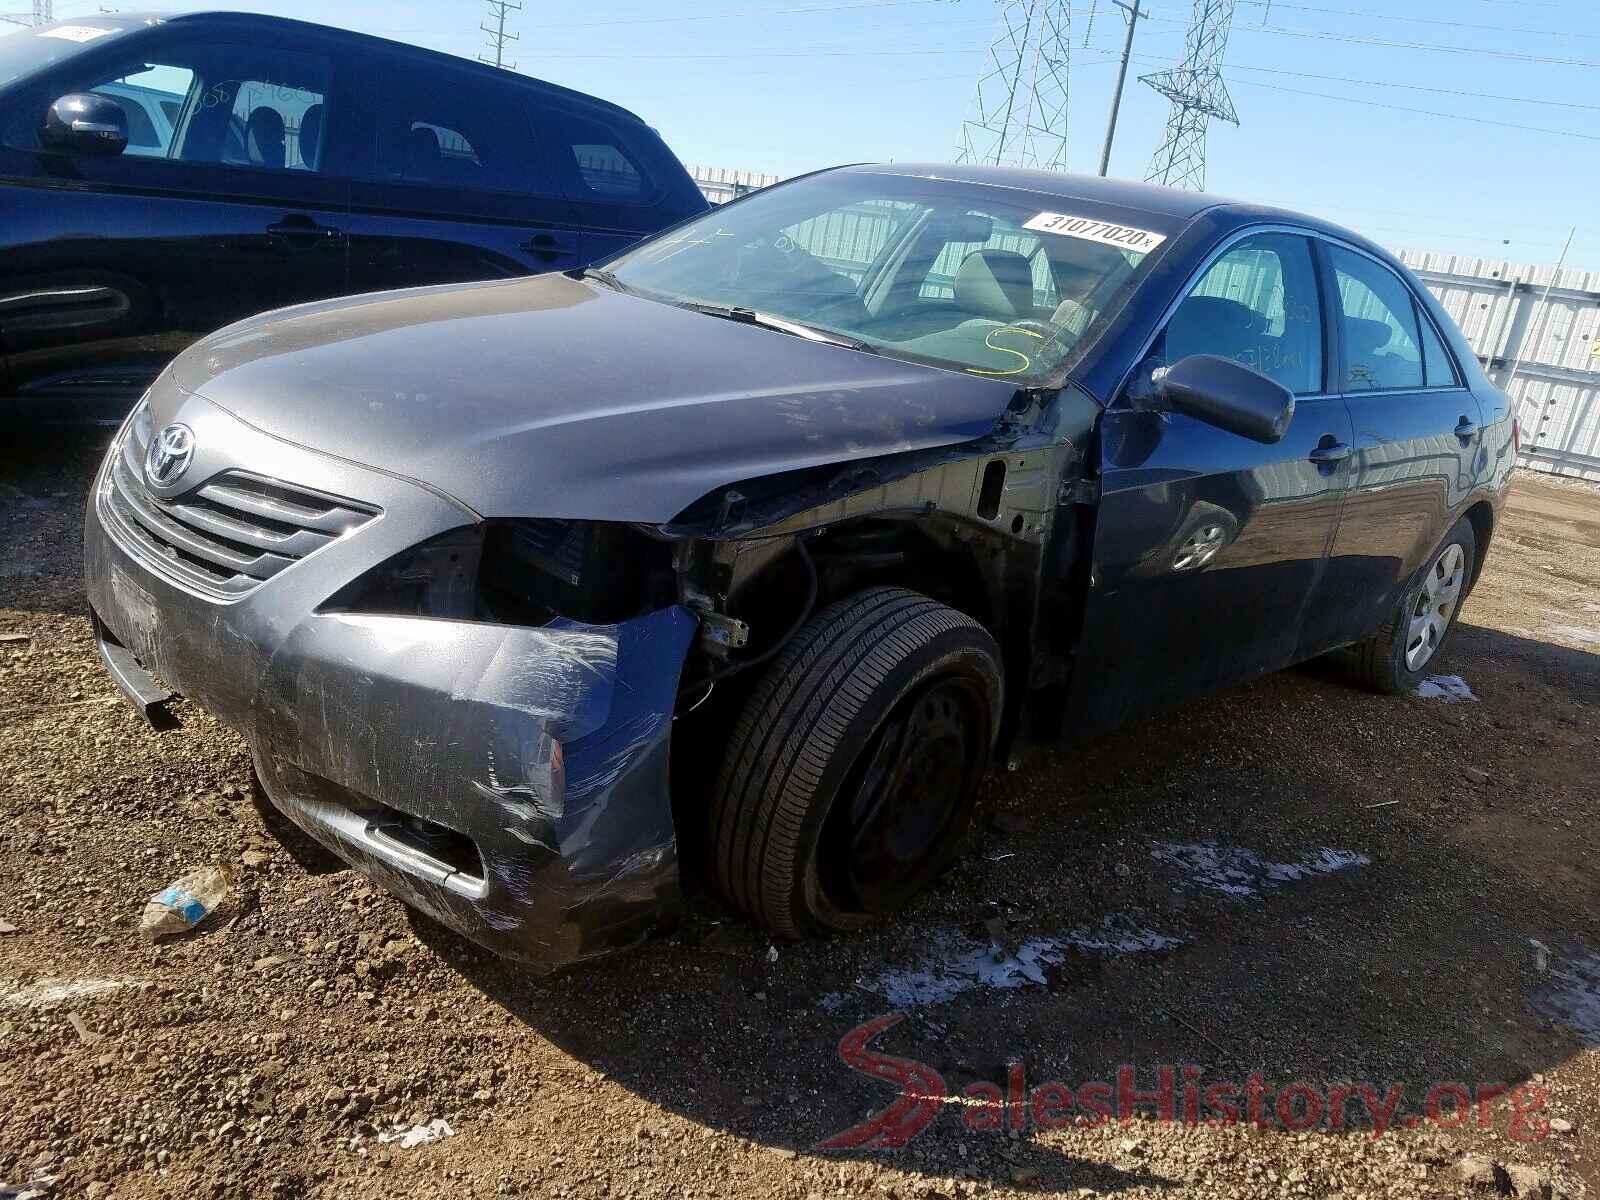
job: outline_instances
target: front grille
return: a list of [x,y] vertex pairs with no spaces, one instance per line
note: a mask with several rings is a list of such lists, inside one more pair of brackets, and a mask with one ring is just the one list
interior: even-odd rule
[[157,498],[144,484],[143,463],[152,431],[148,411],[141,406],[122,434],[98,495],[99,512],[117,544],[155,569],[208,596],[228,600],[242,597],[266,580],[372,519],[379,511],[373,507],[238,470],[218,472],[193,490],[171,499]]

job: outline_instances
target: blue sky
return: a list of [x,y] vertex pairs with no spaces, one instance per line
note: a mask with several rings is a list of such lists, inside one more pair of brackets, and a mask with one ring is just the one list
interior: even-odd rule
[[[1600,270],[1600,3],[1572,0],[1269,0],[1239,0],[1224,72],[1242,123],[1238,128],[1212,123],[1207,187],[1214,192],[1314,211],[1387,244],[1552,264],[1571,225],[1579,226],[1568,265]],[[847,160],[949,160],[995,25],[994,0],[707,0],[695,5],[634,0],[528,0],[511,21],[521,40],[511,49],[519,70],[623,103],[659,129],[684,161],[790,174]],[[472,57],[483,48],[484,7],[473,0],[333,0],[224,5],[178,1],[164,9],[238,7],[344,26]],[[1148,0],[1139,28],[1110,173],[1141,179],[1162,133],[1168,105],[1135,77],[1173,64],[1181,53],[1191,0]],[[1069,168],[1090,173],[1096,168],[1124,25],[1111,0],[1073,0]],[[108,0],[56,0],[57,17],[86,16]]]

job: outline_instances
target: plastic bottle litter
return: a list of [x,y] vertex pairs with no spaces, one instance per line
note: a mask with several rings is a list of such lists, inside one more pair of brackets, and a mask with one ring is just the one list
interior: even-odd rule
[[150,940],[189,931],[233,898],[233,879],[230,872],[219,866],[210,866],[189,871],[150,899],[145,908],[140,923],[140,932]]

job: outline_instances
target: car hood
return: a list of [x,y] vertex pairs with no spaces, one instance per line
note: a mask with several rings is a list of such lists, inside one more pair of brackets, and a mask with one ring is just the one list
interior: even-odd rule
[[872,355],[718,318],[555,274],[526,279],[406,290],[284,309],[226,328],[188,349],[171,367],[174,382],[277,438],[413,479],[449,494],[484,516],[530,516],[662,522],[720,486],[785,471],[966,441],[990,433],[1015,391],[1010,384]]

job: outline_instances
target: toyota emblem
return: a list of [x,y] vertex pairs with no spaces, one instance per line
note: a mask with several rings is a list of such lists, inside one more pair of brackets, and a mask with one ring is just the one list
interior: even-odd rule
[[195,438],[191,428],[175,422],[164,427],[149,444],[143,470],[149,483],[157,487],[166,487],[176,482],[188,468],[194,454]]

